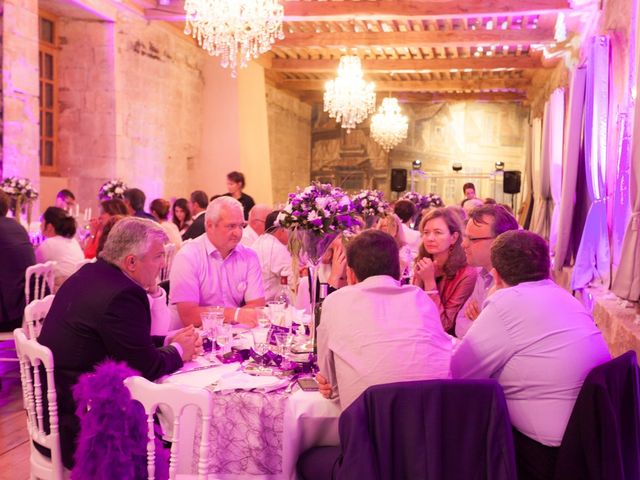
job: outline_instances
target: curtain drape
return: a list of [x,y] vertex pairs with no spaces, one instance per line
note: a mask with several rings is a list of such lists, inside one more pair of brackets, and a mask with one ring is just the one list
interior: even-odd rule
[[533,199],[532,167],[533,157],[532,141],[533,135],[533,125],[528,122],[525,134],[525,161],[522,184],[523,189],[521,199],[522,203],[519,211],[517,214],[518,223],[525,229],[529,229],[530,225]]
[[582,67],[572,71],[569,90],[569,102],[566,120],[564,139],[564,147],[562,185],[560,202],[557,209],[558,213],[558,225],[557,240],[555,246],[554,270],[559,271],[568,263],[568,255],[572,228],[574,207],[576,200],[576,185],[580,155],[580,150],[582,134],[586,73],[586,68]]
[[547,141],[545,145],[545,153],[548,157],[550,189],[551,198],[550,205],[550,222],[549,247],[551,254],[555,256],[555,250],[558,233],[559,206],[561,198],[562,178],[563,154],[564,123],[565,119],[565,88],[559,88],[554,91],[549,100],[549,113]]
[[587,63],[587,75],[585,105],[584,141],[585,172],[591,205],[586,220],[581,241],[576,257],[571,284],[573,290],[585,288],[596,278],[606,283],[609,277],[610,261],[609,239],[606,214],[606,191],[605,178],[607,143],[609,85],[609,39],[605,36],[595,36],[592,41],[591,55]]
[[543,138],[544,122],[547,117],[548,103],[544,111],[543,118],[535,118],[532,123],[531,147],[532,151],[531,165],[532,171],[532,185],[533,189],[532,196],[534,204],[531,221],[530,230],[541,235],[545,238],[548,238],[548,224],[545,224],[546,198],[550,195],[549,188],[549,179],[548,170],[543,163],[545,157],[542,153],[543,145]]

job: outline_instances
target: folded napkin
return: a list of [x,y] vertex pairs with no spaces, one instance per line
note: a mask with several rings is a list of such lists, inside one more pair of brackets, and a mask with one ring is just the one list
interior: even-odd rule
[[273,376],[258,376],[250,375],[240,371],[236,371],[223,375],[219,380],[214,391],[220,391],[240,389],[246,390],[259,389],[269,392],[286,386],[289,382],[289,378],[280,378]]
[[166,377],[165,382],[202,388],[204,388],[219,381],[221,377],[240,369],[240,363],[234,363],[215,366],[213,365],[209,368],[202,369],[203,365],[193,362],[186,362],[184,369],[184,373],[181,373]]

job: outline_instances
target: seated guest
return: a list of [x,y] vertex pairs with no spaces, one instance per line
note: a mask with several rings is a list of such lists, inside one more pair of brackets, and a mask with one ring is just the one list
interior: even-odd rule
[[205,231],[205,212],[209,203],[206,192],[197,189],[196,191],[192,192],[190,197],[189,208],[191,213],[192,221],[191,225],[190,225],[182,236],[183,240],[193,239],[202,235]]
[[[266,301],[271,301],[277,296],[281,288],[280,283],[281,276],[286,276],[289,282],[292,273],[291,260],[291,255],[286,246],[288,242],[288,230],[275,224],[279,211],[273,211],[266,217],[265,230],[263,234],[258,237],[251,248],[257,253],[261,268]],[[253,213],[256,207],[252,208]]]
[[458,214],[451,208],[439,208],[430,211],[421,222],[420,229],[423,235],[419,253],[414,266],[413,283],[424,289],[436,304],[440,313],[442,324],[446,332],[453,335],[455,331],[456,316],[473,291],[476,282],[477,272],[475,268],[467,265],[465,255],[461,245],[462,239],[462,227]]
[[264,205],[256,205],[249,211],[248,224],[243,230],[241,244],[247,247],[251,247],[258,237],[264,233],[265,229],[266,216],[272,211],[271,207]]
[[222,196],[210,203],[207,209],[205,219],[206,234],[184,244],[175,257],[170,274],[170,303],[175,307],[178,317],[184,325],[201,325],[200,313],[206,310],[208,306],[225,306],[225,321],[229,323],[243,323],[251,326],[255,325],[256,316],[251,307],[263,306],[265,302],[262,277],[258,256],[254,251],[239,244],[244,222],[241,203],[227,196]]
[[402,228],[405,239],[410,248],[412,257],[413,259],[417,256],[420,244],[421,233],[411,228],[411,222],[416,212],[416,206],[410,200],[398,200],[394,206],[394,213],[399,217],[402,222]]
[[185,233],[187,229],[192,223],[191,217],[191,213],[189,209],[187,200],[184,198],[179,198],[175,200],[172,209],[172,221],[177,227],[181,236]]
[[463,201],[473,199],[477,198],[476,197],[476,191],[475,186],[473,183],[469,182],[463,185],[463,192],[465,197]]
[[398,216],[394,214],[388,214],[380,219],[376,227],[377,229],[389,234],[394,238],[399,249],[401,279],[411,278],[411,271],[414,258],[411,249],[407,243],[402,226],[402,223]]
[[2,257],[0,264],[0,332],[10,332],[21,326],[22,319],[25,306],[25,273],[27,268],[36,263],[33,247],[26,231],[15,219],[5,217],[9,209],[10,197],[0,189],[0,250]]
[[75,208],[76,203],[76,199],[74,195],[70,190],[66,189],[62,189],[57,193],[54,206],[62,209],[68,212],[71,212],[71,208]]
[[91,259],[96,257],[96,253],[102,234],[102,230],[109,218],[115,215],[128,215],[128,210],[125,204],[121,199],[113,199],[102,201],[100,205],[101,212],[98,218],[91,219],[90,224],[90,235],[86,241],[84,249],[85,258]]
[[496,237],[504,232],[512,230],[518,230],[518,224],[515,218],[504,208],[495,204],[486,204],[473,210],[465,228],[465,233],[462,244],[468,265],[479,267],[478,275],[474,289],[471,295],[460,310],[456,318],[455,335],[459,338],[463,337],[476,319],[489,292],[495,286],[491,272],[493,267],[491,263],[491,248]]
[[55,363],[55,376],[58,404],[60,434],[63,462],[67,468],[72,468],[75,443],[79,430],[79,424],[72,395],[72,388],[81,374],[93,371],[96,365],[108,358],[125,362],[147,379],[154,380],[183,366],[183,360],[190,360],[195,353],[198,336],[192,327],[184,328],[171,339],[150,336],[150,310],[145,290],[154,284],[164,261],[164,244],[167,238],[163,230],[154,222],[144,219],[129,217],[119,221],[112,229],[97,262],[85,265],[65,282],[57,292],[37,341],[52,350]]
[[536,234],[526,231],[506,231],[495,240],[491,249],[491,260],[497,291],[486,300],[483,309],[453,355],[452,370],[454,378],[494,378],[502,385],[513,425],[519,478],[553,479],[555,458],[576,399],[585,378],[592,368],[611,359],[607,347],[591,316],[578,301],[549,278],[550,262],[547,242]]
[[481,206],[484,204],[483,201],[477,198],[469,198],[462,201],[462,208],[467,216],[469,216],[472,210]]
[[128,188],[124,193],[124,201],[130,215],[141,218],[155,220],[155,218],[150,214],[144,211],[145,201],[146,203],[146,197],[143,191],[137,188]]
[[321,321],[317,331],[318,339],[318,362],[320,370],[318,381],[324,386],[326,397],[330,393],[325,386],[332,385],[332,396],[338,396],[343,411],[370,385],[450,377],[451,340],[444,332],[436,306],[421,289],[411,285],[402,286],[399,282],[399,255],[396,242],[389,234],[376,230],[366,230],[354,238],[347,246],[347,277],[349,285],[330,294],[323,304]]
[[64,281],[77,270],[79,263],[83,261],[85,257],[81,247],[75,237],[76,229],[76,220],[63,209],[56,207],[49,207],[42,216],[41,227],[45,240],[35,251],[37,263],[43,263],[51,260],[57,262],[54,269],[55,277],[55,289],[57,290]]
[[228,193],[224,196],[229,196],[237,200],[242,204],[244,219],[247,220],[250,211],[254,207],[255,203],[252,197],[244,193],[243,190],[245,187],[245,176],[240,172],[234,171],[227,174],[227,183]]
[[150,207],[151,214],[163,229],[169,238],[169,242],[175,245],[177,251],[182,245],[182,239],[176,224],[168,220],[168,216],[170,208],[170,203],[164,199],[156,199],[151,202]]

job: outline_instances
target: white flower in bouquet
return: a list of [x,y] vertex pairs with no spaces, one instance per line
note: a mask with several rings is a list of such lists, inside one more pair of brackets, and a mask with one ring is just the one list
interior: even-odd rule
[[354,207],[358,214],[365,216],[374,216],[378,214],[384,213],[385,210],[388,209],[389,205],[383,198],[383,192],[376,190],[363,190],[352,198],[354,205]]
[[117,179],[113,179],[104,183],[99,189],[98,196],[100,200],[107,200],[116,198],[123,199],[124,192],[127,190],[127,185],[121,180]]

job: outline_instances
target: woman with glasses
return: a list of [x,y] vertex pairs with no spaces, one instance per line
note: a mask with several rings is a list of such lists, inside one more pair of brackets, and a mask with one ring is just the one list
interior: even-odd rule
[[423,288],[438,307],[443,327],[446,332],[453,335],[455,331],[455,321],[457,314],[473,291],[476,282],[477,272],[476,268],[467,265],[466,257],[462,247],[462,226],[458,214],[450,208],[439,208],[430,211],[421,221],[420,228],[422,235],[422,240],[414,266],[413,284]]

